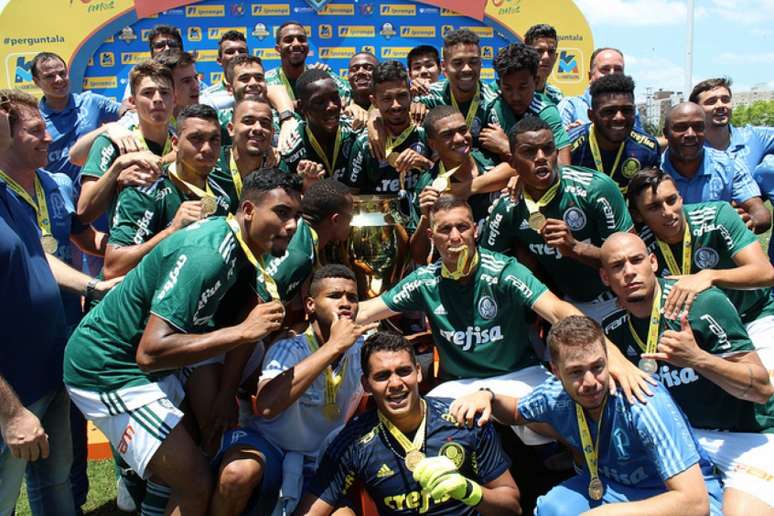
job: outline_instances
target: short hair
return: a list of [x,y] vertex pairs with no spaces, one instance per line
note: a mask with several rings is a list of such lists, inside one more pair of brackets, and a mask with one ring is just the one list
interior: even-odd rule
[[557,34],[555,29],[553,26],[546,24],[537,24],[528,29],[524,36],[524,43],[531,46],[537,39],[544,38],[548,38],[558,40]]
[[237,110],[240,105],[246,102],[252,102],[264,105],[269,109],[271,114],[272,110],[270,103],[264,98],[258,98],[252,95],[245,95],[243,94],[235,96],[235,102],[233,107],[231,116],[231,120],[234,121],[234,117]]
[[594,344],[601,345],[607,355],[604,339],[604,335],[602,329],[598,323],[589,317],[584,315],[571,315],[554,324],[551,328],[548,334],[547,339],[550,358],[553,363],[557,366],[561,347],[570,347],[589,348]]
[[435,137],[437,133],[435,130],[435,124],[440,120],[456,114],[461,114],[459,109],[449,105],[440,105],[433,108],[427,113],[423,122],[423,128],[428,137]]
[[150,77],[156,80],[163,80],[169,82],[170,86],[174,85],[173,77],[170,68],[155,61],[150,60],[139,63],[133,67],[129,74],[130,88],[131,94],[135,95],[140,82],[143,78]]
[[153,40],[157,38],[158,36],[163,35],[169,36],[176,40],[181,50],[183,47],[183,42],[181,34],[178,28],[172,25],[160,24],[153,27],[153,28],[148,35],[148,42],[151,52],[153,49]]
[[301,194],[303,182],[300,176],[294,174],[290,174],[274,167],[270,168],[269,167],[252,171],[244,180],[242,194],[240,198],[240,205],[245,200],[249,200],[254,203],[259,203],[264,194],[281,187],[287,194]]
[[660,184],[666,180],[674,182],[673,178],[660,169],[655,167],[649,167],[637,171],[628,183],[627,198],[630,209],[634,210],[637,207],[636,202],[645,190],[649,189],[655,194]]
[[67,70],[67,65],[64,60],[58,54],[51,52],[41,52],[36,54],[32,61],[30,69],[32,77],[36,79],[39,78],[39,73],[38,66],[42,63],[54,59],[58,60],[63,63]]
[[444,50],[458,44],[471,44],[479,46],[480,44],[480,40],[479,36],[470,30],[462,28],[461,28],[447,32],[443,37],[444,43]]
[[289,20],[281,24],[277,29],[275,35],[276,43],[280,43],[280,34],[283,29],[288,26],[295,25],[301,27],[306,35],[306,30],[303,24],[297,21],[293,20]]
[[321,80],[333,80],[332,76],[326,71],[314,68],[310,68],[302,73],[296,82],[296,92],[299,100],[303,102],[307,101],[312,94],[310,85]]
[[230,85],[233,80],[236,67],[248,64],[256,64],[264,68],[262,60],[259,56],[257,56],[246,54],[240,54],[229,60],[224,69],[225,79]]
[[372,75],[373,86],[387,82],[400,82],[408,84],[409,78],[408,72],[402,63],[394,60],[379,63],[375,68]]
[[353,54],[349,59],[348,62],[355,58],[357,56],[363,55],[364,56],[368,56],[374,58],[377,62],[378,64],[378,59],[375,54],[367,50],[363,50]]
[[313,224],[321,222],[334,213],[341,213],[351,202],[348,197],[350,194],[350,190],[344,183],[332,178],[326,178],[314,182],[305,192],[302,201],[302,211],[306,220]]
[[441,194],[430,209],[430,216],[431,220],[434,218],[435,214],[441,211],[448,211],[457,208],[466,208],[472,218],[474,219],[472,209],[467,201],[467,200],[460,198],[450,194]]
[[728,90],[729,94],[731,94],[732,79],[728,77],[722,77],[720,78],[713,78],[702,81],[695,85],[690,94],[689,99],[690,102],[699,103],[699,96],[705,92],[719,87],[723,87]]
[[193,54],[179,49],[167,49],[155,55],[152,60],[161,64],[173,71],[177,68],[191,65],[196,62],[195,58]]
[[593,69],[593,64],[597,56],[601,53],[605,51],[613,51],[619,54],[623,58],[624,55],[622,51],[616,48],[612,47],[602,47],[594,50],[591,55],[589,63],[590,63],[590,69]]
[[247,42],[245,35],[240,31],[232,29],[223,33],[220,38],[218,43],[218,47],[217,54],[219,58],[222,57],[222,51],[221,46],[224,41],[238,41]]
[[599,98],[603,95],[616,94],[627,95],[634,98],[635,83],[631,77],[623,74],[608,74],[591,83],[590,88],[590,92],[592,103],[592,108],[596,108]]
[[532,77],[536,77],[538,72],[540,57],[537,51],[531,47],[524,44],[513,43],[499,49],[493,63],[500,81],[509,74],[523,70],[529,71]]
[[334,263],[332,264],[326,264],[314,271],[311,278],[309,288],[309,296],[314,297],[317,293],[319,284],[324,280],[330,278],[342,278],[357,283],[356,277],[353,271],[343,264]]
[[176,118],[176,127],[181,128],[186,120],[190,118],[194,118],[209,121],[220,127],[217,111],[211,106],[204,104],[192,104],[187,106],[180,112]]
[[39,105],[37,100],[33,96],[26,92],[16,89],[2,89],[0,92],[0,97],[7,101],[7,108],[9,119],[9,125],[12,135],[21,117],[23,109],[33,110],[39,113]]
[[384,351],[391,352],[395,352],[406,351],[410,356],[413,365],[417,365],[417,360],[413,345],[404,337],[396,333],[385,331],[377,331],[366,339],[361,352],[361,369],[366,377],[370,374],[370,366],[369,362],[370,356],[375,353]]
[[520,121],[515,124],[508,134],[509,146],[512,153],[516,147],[518,135],[528,132],[533,132],[543,130],[548,130],[553,135],[550,125],[543,119],[537,116],[525,116]]
[[420,45],[413,48],[408,52],[407,57],[407,65],[410,70],[412,61],[424,55],[431,55],[434,60],[439,67],[440,65],[440,57],[438,51],[435,47],[428,45]]

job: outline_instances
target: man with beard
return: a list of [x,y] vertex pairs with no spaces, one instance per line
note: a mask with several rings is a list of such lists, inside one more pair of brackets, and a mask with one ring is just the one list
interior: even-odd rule
[[554,376],[520,399],[485,391],[467,395],[452,403],[451,412],[460,424],[482,426],[493,418],[505,424],[532,424],[566,444],[583,467],[575,469],[578,474],[552,489],[537,500],[536,515],[576,515],[581,514],[722,515],[722,485],[706,453],[698,443],[684,415],[663,387],[657,387],[647,403],[630,403],[621,396],[608,394],[610,375],[604,337],[599,324],[587,317],[571,316],[554,325],[547,337]]
[[558,57],[557,51],[558,39],[555,28],[547,24],[539,24],[533,26],[528,29],[524,36],[524,44],[529,46],[537,51],[540,59],[538,70],[536,88],[536,92],[543,93],[553,104],[557,104],[563,99],[563,94],[561,90],[555,86],[546,82],[552,72]]
[[296,514],[327,516],[346,501],[354,480],[359,480],[376,504],[380,515],[423,514],[433,515],[446,514],[520,514],[519,491],[509,471],[510,461],[501,446],[495,428],[490,424],[470,429],[457,424],[448,416],[449,400],[424,398],[418,394],[422,373],[411,344],[399,335],[380,332],[368,338],[360,356],[363,388],[373,397],[377,408],[356,418],[346,426],[327,449],[319,468]]
[[283,152],[282,157],[291,172],[300,174],[307,183],[322,177],[332,177],[342,181],[346,177],[352,146],[358,135],[347,121],[341,119],[342,101],[334,80],[327,72],[317,69],[310,69],[302,74],[295,85],[298,95],[299,110],[305,120],[298,124],[289,149]]
[[[150,495],[173,491],[172,508],[184,514],[202,514],[207,511],[212,485],[209,466],[185,426],[180,424],[184,414],[176,407],[183,400],[183,386],[176,372],[184,367],[231,351],[254,346],[257,341],[280,327],[285,312],[279,302],[258,304],[255,294],[242,308],[249,314],[232,313],[233,324],[220,325],[214,317],[226,295],[237,282],[253,285],[256,274],[262,271],[260,257],[271,249],[275,240],[286,241],[294,229],[299,203],[300,187],[298,179],[280,171],[270,169],[251,175],[246,182],[237,216],[216,217],[200,222],[172,235],[154,248],[140,264],[128,274],[124,282],[89,313],[70,339],[65,352],[64,380],[71,398],[79,408],[108,438],[111,444],[140,476],[153,478],[148,489]],[[162,512],[165,507],[147,507]]]
[[[362,394],[360,356],[364,334],[374,329],[378,323],[359,325],[354,322],[358,311],[357,283],[354,273],[342,264],[325,265],[314,273],[304,305],[310,322],[303,333],[274,343],[264,357],[261,376],[254,402],[254,415],[243,417],[241,426],[224,434],[220,451],[214,462],[218,465],[218,481],[211,507],[212,515],[238,515],[260,504],[264,512],[272,511],[277,501],[277,495],[282,484],[281,510],[283,514],[291,514],[302,495],[302,485],[310,479],[327,436],[341,427],[354,413]],[[300,467],[296,471],[288,465],[293,461]]]
[[374,91],[373,76],[374,70],[379,63],[375,56],[370,52],[365,51],[354,54],[350,59],[348,65],[348,81],[350,85],[351,94],[353,103],[366,111],[370,109],[372,104],[371,99]]
[[672,177],[685,202],[692,203],[719,200],[730,202],[737,208],[748,227],[757,233],[764,233],[771,225],[771,214],[764,206],[760,196],[760,191],[744,162],[737,161],[729,154],[704,146],[705,114],[701,106],[691,102],[685,102],[675,106],[668,111],[664,123],[664,133],[670,145],[662,155],[660,168]]
[[754,348],[734,306],[719,289],[712,287],[698,294],[688,310],[681,313],[679,319],[670,319],[661,309],[676,281],[657,278],[658,264],[655,255],[649,254],[643,241],[634,234],[620,233],[610,237],[602,247],[602,279],[618,297],[624,311],[610,316],[603,325],[606,335],[629,359],[660,380],[686,415],[700,443],[723,474],[725,514],[772,514],[774,510],[774,492],[767,488],[774,471],[771,459],[774,453],[774,387]]
[[609,74],[598,79],[590,86],[591,106],[588,115],[591,123],[574,129],[570,133],[572,156],[572,164],[596,170],[611,177],[625,195],[629,180],[640,169],[659,166],[660,160],[660,152],[657,140],[651,136],[634,128],[636,110],[634,94],[634,81],[628,76],[621,74]]
[[603,174],[579,167],[557,165],[558,154],[549,126],[540,119],[534,117],[521,120],[510,133],[512,154],[511,165],[517,172],[522,192],[517,199],[499,199],[485,223],[479,244],[492,251],[513,253],[527,264],[537,262],[533,267],[533,272],[554,286],[553,291],[563,294],[565,299],[591,318],[600,321],[615,309],[615,298],[601,282],[598,275],[600,247],[607,237],[619,231],[632,231],[633,225],[624,199],[613,180]]

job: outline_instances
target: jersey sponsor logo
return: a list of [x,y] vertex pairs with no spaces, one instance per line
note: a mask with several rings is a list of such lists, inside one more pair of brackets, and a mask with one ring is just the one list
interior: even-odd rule
[[463,465],[465,458],[465,452],[463,447],[459,444],[455,442],[448,442],[441,447],[439,451],[439,456],[444,456],[450,459],[458,469]]
[[186,6],[185,15],[187,18],[198,17],[225,17],[225,6],[221,4],[219,5],[212,5]]
[[125,429],[121,436],[120,440],[117,447],[118,452],[124,454],[128,451],[128,447],[134,436],[136,432],[135,431],[131,424],[128,424]]
[[148,227],[153,217],[154,212],[146,209],[142,217],[137,223],[137,230],[133,238],[133,242],[137,245],[142,244],[145,240],[145,236],[150,236],[150,232]]
[[619,316],[608,323],[604,326],[604,331],[609,337],[611,332],[620,327],[625,323],[628,318],[628,313],[624,311],[621,311]]
[[373,428],[373,429],[363,436],[358,440],[358,443],[362,445],[366,444],[373,440],[377,433],[379,427],[378,426]]
[[564,190],[569,193],[577,196],[583,198],[587,198],[588,194],[586,190],[576,185],[567,184],[564,186]]
[[639,467],[631,472],[623,472],[605,465],[605,466],[599,465],[599,472],[601,476],[606,476],[615,480],[620,483],[627,485],[637,485],[647,478],[647,474],[645,472],[644,467]]
[[382,464],[382,465],[376,474],[377,478],[386,478],[394,475],[395,474],[393,470],[389,468],[386,464]]
[[630,441],[626,431],[620,428],[616,428],[612,434],[612,442],[617,455],[620,461],[627,461],[631,459],[628,449],[630,445]]
[[563,219],[568,226],[572,231],[578,231],[582,229],[586,226],[587,222],[587,218],[585,213],[580,209],[576,207],[571,207],[565,211],[563,215]]
[[290,8],[289,4],[252,4],[251,9],[252,16],[290,16]]
[[393,302],[396,303],[407,301],[410,299],[411,293],[419,288],[424,284],[425,285],[432,286],[436,284],[436,280],[414,280],[408,282],[404,284],[398,292],[393,297]]
[[614,230],[616,226],[615,214],[611,205],[607,199],[602,197],[596,201],[602,205],[602,209],[605,219],[606,224],[608,229]]
[[656,142],[647,136],[636,132],[632,131],[629,136],[633,140],[639,144],[644,146],[651,150],[656,150]]
[[115,154],[114,148],[112,145],[108,145],[103,147],[100,153],[100,169],[105,172],[111,164]]
[[534,244],[530,243],[528,247],[535,254],[541,256],[554,256],[558,260],[564,257],[558,249],[543,243],[538,243]]
[[486,320],[491,320],[495,318],[497,314],[498,310],[497,304],[492,297],[488,296],[483,296],[478,303],[478,310],[481,317]]
[[487,244],[493,247],[496,243],[497,239],[500,234],[500,225],[503,219],[503,215],[500,213],[495,213],[494,217],[490,218],[489,223],[489,231],[487,237]]
[[212,313],[203,317],[199,316],[199,312],[206,308],[210,299],[218,293],[222,285],[220,280],[218,280],[213,287],[210,288],[203,291],[198,302],[196,311],[193,316],[193,321],[194,325],[201,325],[206,323],[212,319],[214,313]]
[[719,261],[719,254],[715,249],[707,247],[702,247],[697,249],[694,256],[694,261],[699,268],[704,269],[710,269],[715,267]]
[[699,377],[696,373],[693,368],[687,368],[673,369],[668,366],[664,365],[656,375],[661,382],[669,388],[677,387],[681,385],[686,385],[699,380]]
[[513,285],[528,298],[532,296],[534,293],[532,289],[518,277],[512,275],[508,275],[505,277],[505,281]]
[[718,339],[720,346],[723,350],[730,348],[730,344],[728,341],[728,337],[726,332],[720,324],[709,314],[704,314],[699,317],[708,324],[710,330]]
[[177,283],[180,272],[183,267],[188,260],[188,256],[183,254],[179,256],[173,269],[169,274],[167,280],[163,286],[157,297],[157,300],[161,301],[175,285]]
[[396,511],[403,511],[405,510],[414,511],[419,514],[427,513],[430,510],[431,502],[435,505],[446,502],[450,497],[448,494],[439,499],[432,498],[430,492],[426,490],[421,491],[412,491],[408,493],[388,496],[383,499],[384,505]]
[[630,179],[634,176],[635,173],[641,169],[641,163],[636,157],[630,157],[624,161],[621,168],[622,173],[625,178]]
[[416,16],[416,6],[412,4],[413,5],[395,4],[381,4],[380,7],[380,12],[379,10],[381,16]]
[[498,341],[503,339],[501,326],[497,325],[490,328],[482,328],[479,326],[468,326],[464,331],[440,330],[441,335],[451,343],[459,347],[464,351],[469,351],[480,345]]

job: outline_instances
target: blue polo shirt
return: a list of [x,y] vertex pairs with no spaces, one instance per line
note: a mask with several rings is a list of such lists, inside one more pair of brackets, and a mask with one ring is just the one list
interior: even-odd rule
[[47,170],[54,172],[61,172],[66,174],[75,181],[81,168],[69,161],[69,150],[79,138],[104,124],[118,119],[120,104],[104,96],[87,91],[82,93],[72,93],[67,106],[61,111],[53,111],[47,104],[45,97],[40,100],[39,107],[40,111],[46,123],[46,127],[52,138],[48,151],[48,161]]
[[[557,106],[559,111],[562,122],[565,127],[574,122],[580,120],[583,126],[592,123],[588,116],[588,110],[591,109],[591,100],[590,88],[587,87],[582,95],[578,96],[566,96],[561,99]],[[639,112],[636,110],[634,129],[640,132],[644,132],[641,123]]]
[[[761,162],[753,171],[753,178],[759,186],[763,197],[768,199],[774,201],[774,153],[763,158]],[[774,239],[769,239],[769,258],[774,265]]]
[[[730,136],[730,142],[728,148],[724,150],[732,155],[734,159],[743,161],[746,165],[749,171],[753,171],[763,160],[765,156],[774,154],[774,127],[751,126],[749,124],[743,127],[735,127],[729,124]],[[705,147],[711,147],[706,141],[705,142]]]
[[696,174],[690,179],[683,176],[675,170],[670,160],[670,148],[666,149],[661,158],[661,169],[673,178],[683,199],[684,203],[689,204],[716,200],[741,203],[753,197],[760,196],[761,192],[744,162],[735,161],[731,155],[725,152],[705,147],[701,158],[701,164]]
[[23,405],[28,406],[61,385],[63,352],[66,341],[64,314],[58,286],[53,276],[40,243],[36,219],[30,216],[25,202],[19,199],[4,183],[0,181],[0,289],[4,300],[0,314],[0,326],[3,330],[0,340],[0,374],[13,388]]

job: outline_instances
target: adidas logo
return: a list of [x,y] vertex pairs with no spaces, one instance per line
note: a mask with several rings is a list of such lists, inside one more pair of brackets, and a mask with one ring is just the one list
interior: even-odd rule
[[433,311],[434,314],[437,315],[448,315],[446,310],[444,306],[442,305],[438,305]]
[[522,230],[530,229],[530,227],[527,220],[523,218],[520,226],[519,229]]
[[385,478],[394,475],[394,472],[385,464],[383,464],[376,474],[377,478]]

